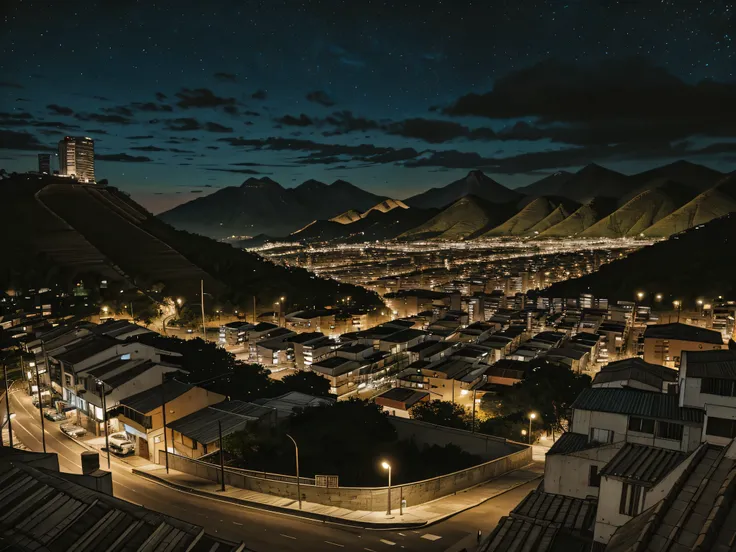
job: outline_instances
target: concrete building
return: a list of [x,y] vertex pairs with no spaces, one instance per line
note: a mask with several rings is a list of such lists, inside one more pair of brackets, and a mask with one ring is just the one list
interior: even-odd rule
[[85,137],[71,137],[67,136],[58,142],[58,149],[60,169],[59,171],[61,175],[70,176],[75,178],[81,182],[95,182],[94,142],[91,138]]
[[253,329],[256,325],[243,321],[235,321],[224,324],[220,327],[218,340],[221,346],[227,346],[232,347],[244,345],[247,341],[248,331]]
[[402,387],[395,387],[381,394],[374,399],[375,403],[381,406],[382,410],[392,416],[397,416],[403,418],[410,418],[410,409],[421,402],[426,402],[430,401],[430,395],[428,392]]
[[[153,462],[158,462],[160,450],[164,449],[162,404],[166,403],[166,420],[168,424],[210,406],[224,401],[226,397],[199,387],[193,386],[174,380],[169,380],[162,384],[121,400],[119,406],[108,413],[108,417],[117,417],[119,429],[125,432],[136,445],[135,450],[137,455],[148,459]],[[168,428],[167,437],[169,444],[173,443],[172,431]],[[170,444],[170,452],[174,450]]]
[[41,174],[51,174],[51,158],[50,154],[38,154],[38,172]]
[[358,381],[361,365],[358,361],[340,356],[333,356],[314,363],[310,366],[312,371],[320,374],[330,382],[330,392],[339,397],[357,389]]
[[275,410],[278,421],[279,420],[287,418],[300,412],[307,408],[322,406],[328,406],[334,403],[336,399],[329,397],[319,397],[295,391],[292,391],[280,396],[270,399],[253,401],[254,403]]
[[648,363],[637,357],[612,362],[602,367],[593,379],[592,388],[623,388],[638,389],[647,391],[666,392],[677,389],[678,379],[678,371],[661,365]]
[[333,354],[337,346],[335,341],[325,336],[320,332],[312,332],[308,333],[303,333],[287,338],[287,341],[291,346],[293,350],[293,357],[294,367],[298,370],[306,370],[310,369],[312,364],[321,360]]
[[644,333],[643,346],[643,357],[646,362],[659,364],[675,368],[679,367],[683,351],[697,351],[721,349],[725,348],[722,336],[720,332],[680,323],[670,323],[672,324],[651,325],[647,326]]

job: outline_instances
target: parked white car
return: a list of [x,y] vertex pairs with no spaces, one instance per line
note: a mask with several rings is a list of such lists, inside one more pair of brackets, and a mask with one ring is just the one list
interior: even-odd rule
[[81,427],[71,423],[65,423],[60,425],[60,428],[63,433],[72,437],[80,437],[86,434],[86,430]]
[[135,446],[128,438],[125,432],[122,432],[112,434],[108,437],[109,445],[112,452],[121,455],[126,455],[134,452]]

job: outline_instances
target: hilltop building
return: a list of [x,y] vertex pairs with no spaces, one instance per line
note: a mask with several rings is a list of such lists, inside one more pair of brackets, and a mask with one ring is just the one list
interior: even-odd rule
[[67,136],[58,142],[60,174],[66,176],[72,176],[82,182],[95,182],[94,159],[94,141],[88,137],[71,137]]

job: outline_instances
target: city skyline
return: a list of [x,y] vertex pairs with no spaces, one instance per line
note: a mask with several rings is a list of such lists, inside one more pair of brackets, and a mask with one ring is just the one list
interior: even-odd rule
[[[95,140],[98,178],[106,178],[156,212],[226,186],[236,186],[250,176],[267,176],[290,188],[311,178],[329,182],[342,178],[375,193],[400,198],[455,180],[472,169],[480,169],[509,187],[524,185],[559,169],[573,170],[592,162],[629,174],[683,158],[729,173],[734,164],[734,106],[721,100],[733,96],[733,7],[721,0],[706,9],[688,2],[654,6],[538,2],[511,7],[430,6],[420,1],[397,7],[385,4],[344,8],[337,2],[303,8],[289,2],[246,10],[238,3],[220,1],[203,10],[193,3],[117,6],[89,4],[90,9],[75,14],[60,6],[13,2],[4,19],[0,130],[1,166],[7,170],[31,170],[38,154],[50,150],[63,135],[88,135]],[[90,36],[69,29],[98,26]],[[60,59],[60,49],[72,54]]]

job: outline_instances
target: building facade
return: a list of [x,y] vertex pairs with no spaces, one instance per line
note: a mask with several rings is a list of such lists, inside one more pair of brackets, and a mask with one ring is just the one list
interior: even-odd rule
[[85,137],[71,137],[67,136],[58,142],[59,156],[59,171],[61,175],[68,176],[73,176],[78,180],[82,182],[95,182],[94,142],[91,138]]

